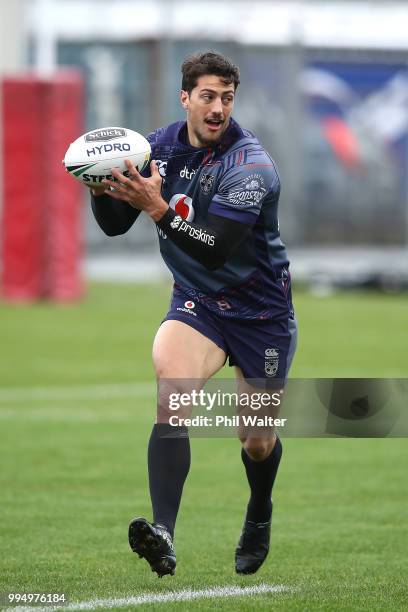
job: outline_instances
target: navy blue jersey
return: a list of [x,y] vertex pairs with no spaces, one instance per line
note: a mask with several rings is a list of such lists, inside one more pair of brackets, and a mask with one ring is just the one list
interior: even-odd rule
[[209,213],[246,224],[251,230],[223,266],[213,271],[208,271],[204,266],[184,252],[157,226],[161,253],[166,264],[172,273],[177,287],[189,298],[198,301],[218,315],[246,319],[264,319],[286,317],[293,315],[290,295],[289,264],[284,246],[280,238],[277,212],[280,189],[280,182],[275,163],[253,135],[231,119],[229,127],[218,144],[212,148],[194,148],[188,144],[186,122],[178,122],[157,130],[147,136],[152,148],[152,159],[156,160],[160,173],[163,177],[162,196],[181,217],[198,225],[207,223]]

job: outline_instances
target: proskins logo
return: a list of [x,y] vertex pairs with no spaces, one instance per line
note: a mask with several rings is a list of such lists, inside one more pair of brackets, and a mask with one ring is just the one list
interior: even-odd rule
[[206,231],[201,228],[195,228],[188,224],[187,222],[183,221],[177,231],[182,231],[188,233],[188,235],[194,239],[199,240],[209,245],[210,246],[214,246],[215,242],[215,236],[207,233]]
[[179,215],[177,215],[170,224],[170,227],[173,229],[177,229],[182,222],[183,220],[181,216]]

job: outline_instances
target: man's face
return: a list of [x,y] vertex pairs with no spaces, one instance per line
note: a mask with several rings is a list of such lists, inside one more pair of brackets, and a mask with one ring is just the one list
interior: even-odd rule
[[204,75],[198,78],[196,85],[189,95],[186,91],[181,90],[181,101],[182,105],[187,111],[187,125],[190,144],[195,147],[213,146],[218,143],[228,126],[230,117],[233,107],[235,92],[233,83],[229,84],[225,84],[221,77],[214,75]]

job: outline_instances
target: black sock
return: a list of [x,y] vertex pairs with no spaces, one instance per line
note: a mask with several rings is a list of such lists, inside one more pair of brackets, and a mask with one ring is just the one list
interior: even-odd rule
[[[173,537],[175,524],[184,484],[190,468],[190,445],[187,427],[174,427],[167,424],[155,424],[150,437],[148,449],[148,466],[150,493],[153,511],[153,522],[165,525]],[[161,437],[168,434],[178,437]]]
[[243,448],[241,454],[242,460],[245,466],[248,482],[251,490],[251,494],[247,509],[246,519],[255,522],[265,522],[270,520],[272,511],[272,503],[271,501],[272,489],[276,476],[282,453],[282,446],[279,438],[276,438],[276,442],[272,451],[268,457],[262,461],[256,461],[252,460]]

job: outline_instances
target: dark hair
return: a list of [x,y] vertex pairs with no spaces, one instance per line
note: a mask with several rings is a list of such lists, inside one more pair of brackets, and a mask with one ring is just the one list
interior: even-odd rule
[[204,75],[215,75],[221,77],[225,84],[233,83],[235,91],[240,81],[239,76],[239,68],[231,62],[228,58],[214,51],[211,50],[190,55],[184,60],[181,67],[182,77],[182,89],[190,94],[192,90],[197,84],[197,79]]

